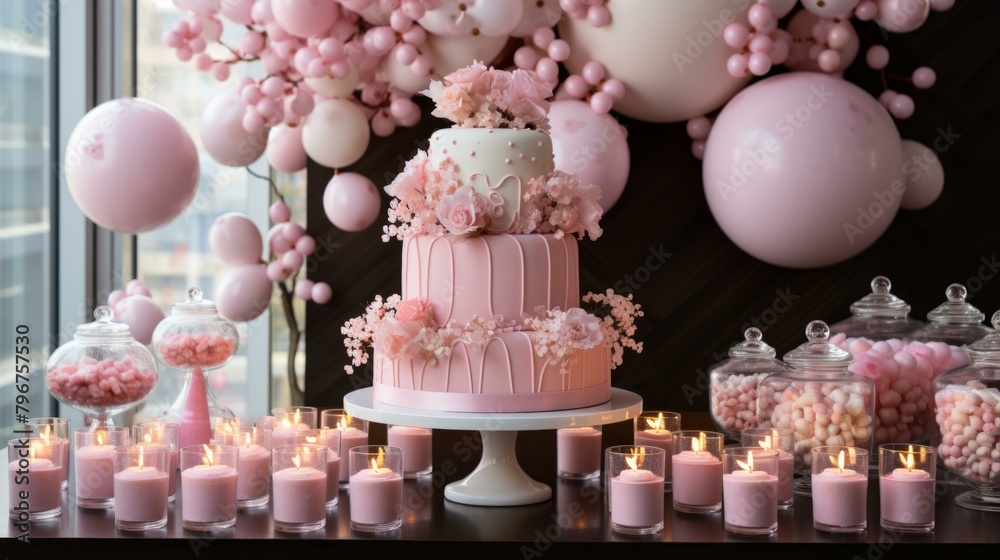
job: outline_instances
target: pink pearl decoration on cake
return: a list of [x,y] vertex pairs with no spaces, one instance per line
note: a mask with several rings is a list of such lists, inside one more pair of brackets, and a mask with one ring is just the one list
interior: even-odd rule
[[99,361],[85,356],[79,363],[68,363],[47,372],[46,383],[49,391],[54,395],[66,401],[94,407],[105,407],[136,402],[148,395],[157,382],[157,372],[137,369],[128,358],[118,361],[108,359]]

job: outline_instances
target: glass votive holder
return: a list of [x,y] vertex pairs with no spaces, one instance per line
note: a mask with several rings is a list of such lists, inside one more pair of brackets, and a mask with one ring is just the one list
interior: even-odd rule
[[659,447],[665,450],[666,454],[664,481],[664,491],[670,491],[672,484],[672,464],[671,457],[673,453],[673,433],[681,430],[681,415],[675,412],[663,411],[644,411],[634,419],[634,437],[633,441],[636,446]]
[[319,427],[319,412],[318,408],[309,406],[291,406],[287,407],[276,407],[271,410],[271,415],[275,418],[276,424],[281,424],[283,420],[288,420],[292,425],[301,424],[305,424],[308,428],[313,429]]
[[350,520],[352,529],[365,532],[386,532],[399,528],[402,524],[403,462],[403,452],[399,447],[387,446],[363,445],[350,448],[349,452],[350,474],[349,480],[350,492]]
[[74,452],[73,456],[75,476],[75,488],[77,505],[82,508],[99,509],[114,507],[114,450],[118,447],[127,447],[130,442],[129,428],[122,426],[117,427],[99,426],[78,428],[74,430]]
[[931,446],[908,444],[884,444],[879,446],[879,469],[880,525],[885,530],[900,533],[929,533],[934,530],[935,520],[936,449]]
[[342,408],[324,410],[321,414],[321,427],[336,429],[341,432],[340,458],[339,488],[344,489],[349,487],[350,469],[350,461],[349,450],[354,447],[368,445],[368,434],[369,426],[368,421],[351,416]]
[[168,483],[168,501],[175,501],[179,464],[179,432],[180,424],[176,422],[146,421],[134,425],[132,430],[134,443],[145,445],[164,445],[168,448],[169,464],[167,470],[169,476]]
[[300,432],[296,443],[301,444],[321,445],[327,447],[326,458],[327,479],[326,500],[326,508],[336,506],[339,500],[339,476],[341,460],[339,454],[341,432],[334,428],[319,428]]
[[662,531],[664,524],[664,499],[662,487],[666,461],[666,451],[658,447],[632,446],[614,446],[606,450],[607,471],[609,483],[607,487],[609,496],[611,525],[613,531],[629,534],[650,534]]
[[275,529],[279,531],[300,533],[325,528],[326,520],[327,474],[327,446],[317,444],[296,444],[276,447],[272,451],[273,516]]
[[237,454],[237,508],[242,509],[260,507],[269,503],[272,461],[271,429],[258,427],[254,421],[238,420],[234,425],[232,436],[227,434],[224,441],[230,441]]
[[778,457],[778,483],[777,506],[779,510],[791,508],[794,500],[794,431],[786,428],[746,428],[741,432],[742,446],[747,447],[760,447],[777,451]]
[[38,437],[28,437],[10,440],[7,447],[8,455],[8,493],[9,517],[14,523],[27,525],[29,521],[49,519],[61,515],[62,481],[62,452],[61,442]]
[[723,448],[723,505],[725,527],[727,531],[744,535],[771,535],[777,531],[778,519],[779,454],[776,450],[759,447],[746,447],[739,446]]
[[114,461],[115,527],[122,530],[141,531],[164,527],[167,523],[169,482],[170,450],[168,446],[160,444],[138,445],[115,448],[114,453]]
[[839,446],[824,446],[811,448],[811,479],[814,528],[823,531],[837,533],[862,533],[867,527],[867,496],[869,459],[867,450],[862,448]]
[[676,511],[697,514],[710,514],[721,510],[723,497],[722,478],[723,471],[722,454],[724,434],[717,432],[690,430],[681,430],[673,434],[672,476],[673,480],[673,506]]
[[236,445],[236,435],[239,425],[245,421],[237,418],[220,418],[216,420],[213,435],[214,443],[226,445]]
[[[30,430],[30,437],[40,437],[44,439],[49,439],[51,443],[58,443],[60,448],[62,475],[62,489],[65,490],[69,487],[68,480],[70,461],[70,450],[73,436],[69,419],[54,417],[37,417],[30,418],[24,423],[25,429]],[[59,438],[57,442],[50,438]]]
[[557,450],[557,476],[570,480],[592,480],[600,477],[602,456],[602,425],[561,428],[556,430]]
[[203,444],[183,447],[180,452],[182,504],[182,526],[186,529],[196,531],[215,531],[229,528],[235,526],[237,514],[238,458],[236,447],[218,444]]
[[275,420],[271,433],[271,440],[272,448],[287,445],[293,445],[298,441],[300,432],[316,428],[316,409],[312,407],[285,407],[272,409]]
[[397,447],[403,450],[404,472],[404,478],[413,479],[431,474],[433,470],[432,447],[433,430],[426,428],[398,425],[387,425],[387,442],[389,446]]

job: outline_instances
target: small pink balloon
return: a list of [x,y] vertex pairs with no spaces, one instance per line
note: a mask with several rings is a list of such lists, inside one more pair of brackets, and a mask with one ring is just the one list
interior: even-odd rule
[[[233,167],[243,167],[257,160],[266,148],[268,131],[259,115],[255,117],[246,117],[254,113],[247,111],[248,105],[235,87],[227,87],[216,94],[203,109],[200,125],[200,134],[206,150],[212,158],[222,165]],[[244,123],[252,125],[253,132],[249,132]],[[245,119],[252,119],[253,123],[246,123]]]
[[287,222],[290,220],[291,212],[287,204],[279,200],[272,204],[269,209],[269,216],[272,222],[277,224]]
[[313,301],[318,304],[326,304],[332,299],[332,289],[330,285],[324,282],[318,282],[313,285],[311,296]]
[[254,22],[251,13],[255,0],[226,0],[219,3],[221,13],[229,19],[237,23],[244,25],[250,25]]
[[289,33],[301,38],[308,38],[322,35],[331,28],[338,17],[338,10],[337,3],[330,0],[271,0],[270,6],[274,21]]
[[266,268],[266,274],[269,280],[273,282],[285,282],[292,272],[284,266],[281,260],[276,260],[269,263]]
[[357,173],[346,172],[336,174],[329,182],[324,192],[323,201],[324,210],[331,223],[340,229],[351,232],[360,231],[369,227],[378,217],[381,207],[381,198],[378,190],[372,181],[366,177]]
[[209,245],[214,254],[229,264],[235,265],[254,264],[260,261],[263,249],[263,242],[258,228],[249,217],[244,214],[236,212],[230,212],[217,217],[209,228]]
[[313,281],[306,279],[302,279],[297,282],[294,290],[297,297],[307,301],[311,300],[314,283]]
[[122,290],[114,290],[108,295],[107,304],[113,308],[115,307],[115,305],[127,296],[126,292]]
[[258,264],[248,264],[239,266],[228,271],[216,287],[214,299],[219,311],[224,317],[237,322],[249,321],[257,317],[267,309],[270,303],[273,284],[266,274],[265,266]]
[[282,265],[287,269],[294,271],[299,269],[303,262],[303,255],[293,249],[286,252],[282,255],[281,260]]
[[130,234],[149,231],[167,224],[185,210],[195,195],[200,174],[198,151],[193,141],[181,123],[159,105],[139,98],[119,98],[101,104],[89,111],[74,128],[67,142],[64,160],[64,171],[70,194],[85,215],[97,225],[116,232]]
[[[813,30],[820,21],[819,16],[808,10],[799,10],[791,17],[787,29],[792,38],[787,58],[784,63],[788,68],[798,71],[821,71],[818,60],[820,53],[824,51],[824,46],[813,42]],[[847,32],[850,36],[844,47],[838,50],[840,57],[839,63],[834,73],[843,72],[855,59],[860,48],[860,41],[853,27],[847,26]]]
[[268,245],[272,252],[279,255],[284,253],[292,248],[292,242],[282,235],[285,223],[278,223],[271,227],[267,235],[267,239]]
[[294,247],[296,251],[304,256],[309,256],[316,250],[316,241],[311,235],[304,235],[297,240]]
[[132,337],[141,343],[147,345],[151,343],[152,334],[156,327],[165,317],[164,310],[148,295],[137,294],[122,299],[114,306],[115,320],[129,325]]
[[303,226],[296,222],[287,222],[282,229],[282,234],[287,240],[293,244],[305,234],[305,230]]
[[292,126],[282,123],[272,128],[268,137],[266,151],[267,159],[271,166],[286,173],[294,173],[305,169],[308,159],[302,143],[301,126]]
[[874,21],[890,32],[903,33],[914,31],[924,24],[929,14],[930,8],[930,0],[877,0],[878,12]]
[[596,113],[589,104],[581,100],[567,99],[553,102],[550,107],[549,117],[555,164],[557,169],[578,174],[582,183],[599,185],[602,195],[598,201],[604,212],[608,212],[621,196],[628,179],[630,164],[630,154],[625,130],[612,115]]
[[143,282],[137,279],[134,279],[127,282],[125,289],[125,293],[130,296],[133,295],[144,295],[148,297],[153,297],[150,291]]

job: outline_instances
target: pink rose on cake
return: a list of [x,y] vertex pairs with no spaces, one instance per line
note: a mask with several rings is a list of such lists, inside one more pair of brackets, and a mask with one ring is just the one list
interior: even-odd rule
[[404,325],[414,323],[418,324],[423,327],[434,328],[435,324],[432,307],[425,299],[419,298],[415,298],[402,301],[397,308],[395,318],[399,323]]
[[384,188],[385,192],[391,196],[402,200],[421,199],[424,195],[424,186],[427,180],[425,164],[427,159],[427,153],[420,149],[415,156],[406,162],[404,169],[392,182]]
[[487,205],[484,197],[474,191],[471,186],[466,185],[459,188],[452,194],[441,197],[436,208],[436,214],[441,224],[452,234],[461,235],[475,233],[486,226],[486,221],[484,216]]
[[442,89],[437,99],[437,107],[432,111],[432,115],[437,117],[446,118],[455,122],[462,122],[470,116],[474,108],[473,101],[469,94],[458,86],[453,85]]

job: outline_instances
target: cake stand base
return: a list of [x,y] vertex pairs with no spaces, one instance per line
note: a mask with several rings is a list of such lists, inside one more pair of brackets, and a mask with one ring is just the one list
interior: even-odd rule
[[464,479],[448,484],[445,489],[445,498],[456,503],[479,506],[513,506],[534,504],[550,500],[552,493],[551,488],[527,475],[520,466],[516,456],[515,443],[519,431],[602,425],[633,419],[642,412],[642,398],[636,394],[622,389],[612,388],[610,401],[591,407],[567,410],[519,413],[488,412],[480,413],[458,413],[410,409],[393,406],[374,401],[372,387],[355,390],[344,397],[344,409],[348,414],[371,422],[446,430],[479,430],[482,436],[482,455],[478,466]]

